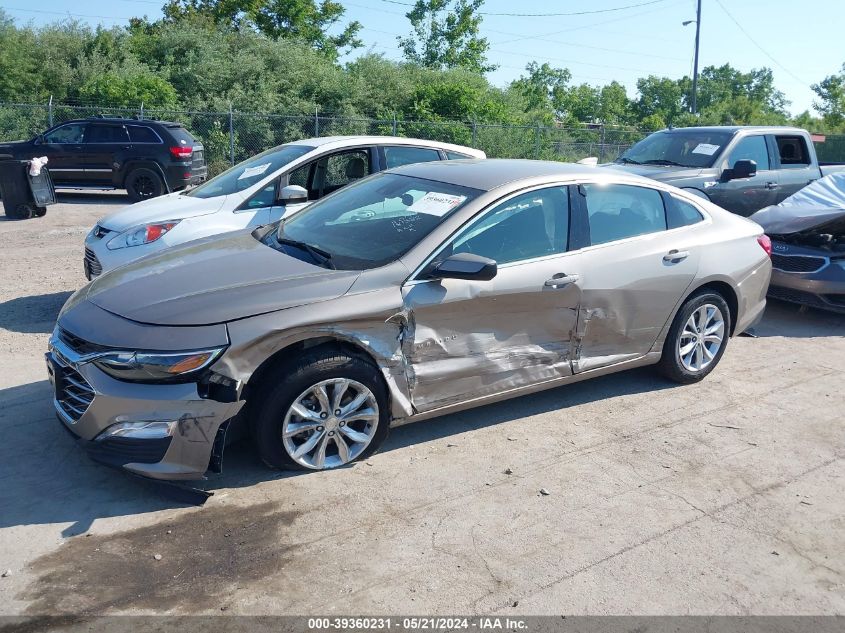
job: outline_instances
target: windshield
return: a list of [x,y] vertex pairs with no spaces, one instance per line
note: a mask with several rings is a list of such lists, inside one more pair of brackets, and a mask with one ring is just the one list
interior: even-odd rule
[[616,162],[621,163],[661,165],[701,168],[712,166],[732,136],[731,132],[721,131],[675,129],[661,131],[650,135],[627,150]]
[[263,243],[294,256],[332,269],[363,270],[382,266],[399,258],[417,244],[448,216],[480,194],[478,190],[440,182],[395,174],[382,173],[354,183],[295,214],[281,223],[278,230],[265,235]]
[[245,190],[267,176],[294,160],[315,149],[309,145],[289,144],[270,149],[238,164],[185,194],[185,195],[198,198],[208,198],[227,195]]

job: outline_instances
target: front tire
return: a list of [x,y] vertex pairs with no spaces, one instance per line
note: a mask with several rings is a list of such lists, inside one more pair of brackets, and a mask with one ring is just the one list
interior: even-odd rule
[[164,184],[161,178],[156,172],[151,169],[145,168],[136,168],[131,171],[126,178],[125,185],[127,192],[132,200],[136,202],[160,196],[164,191]]
[[263,462],[274,469],[325,470],[342,466],[369,457],[381,446],[388,434],[389,418],[387,393],[378,369],[370,362],[345,352],[325,350],[309,354],[273,373],[253,395],[257,402],[253,409],[252,428],[258,451]]
[[720,294],[706,290],[695,294],[688,298],[676,315],[663,346],[662,356],[657,368],[665,377],[682,384],[690,384],[701,381],[705,377],[715,368],[725,351],[731,330],[731,314],[726,302]]

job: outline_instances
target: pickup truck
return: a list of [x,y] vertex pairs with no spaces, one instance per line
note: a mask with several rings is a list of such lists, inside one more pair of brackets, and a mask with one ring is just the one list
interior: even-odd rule
[[603,165],[647,177],[688,190],[732,212],[746,217],[767,206],[777,204],[808,184],[828,174],[845,170],[845,164],[819,164],[810,134],[806,130],[790,127],[714,126],[704,127],[672,128],[656,132],[632,146],[613,163]]

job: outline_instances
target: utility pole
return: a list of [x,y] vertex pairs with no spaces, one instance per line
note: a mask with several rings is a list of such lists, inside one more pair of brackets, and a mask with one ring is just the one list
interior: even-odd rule
[[701,21],[701,12],[702,0],[697,0],[697,16],[695,21],[696,25],[694,63],[692,90],[691,109],[693,114],[697,114],[697,88],[698,78],[699,56],[700,31]]

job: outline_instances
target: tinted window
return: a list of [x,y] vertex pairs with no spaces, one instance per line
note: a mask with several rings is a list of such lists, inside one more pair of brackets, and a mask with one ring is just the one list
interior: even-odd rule
[[569,202],[567,187],[555,187],[522,194],[499,205],[466,228],[452,243],[451,250],[447,249],[445,256],[457,253],[471,253],[494,259],[498,265],[566,252],[568,243],[569,223]]
[[805,141],[802,136],[777,136],[776,141],[780,158],[781,165],[784,167],[809,165],[810,161]]
[[764,136],[750,136],[741,140],[731,153],[730,162],[730,167],[733,168],[738,160],[748,159],[756,162],[758,170],[766,170],[770,169],[768,151]]
[[[371,178],[353,183],[337,194],[324,198],[287,219],[280,227],[281,237],[304,242],[331,254],[331,263],[339,269],[357,270],[378,267],[396,260],[417,244],[448,216],[481,193],[476,190],[451,184],[394,174],[382,173]],[[265,237],[265,244],[312,262],[304,250],[278,242],[276,231]]]
[[86,124],[70,124],[62,126],[44,135],[44,140],[46,143],[59,144],[68,144],[83,143]]
[[583,185],[586,195],[586,201],[590,225],[591,243],[595,245],[645,234],[667,229],[665,212],[662,197],[658,191],[642,187],[627,185]]
[[387,169],[408,164],[440,160],[440,156],[437,150],[423,148],[396,146],[384,148]]
[[667,224],[669,229],[695,224],[703,220],[702,214],[691,204],[687,202],[670,195],[668,198],[668,203],[666,208]]
[[89,124],[88,130],[85,139],[85,143],[125,143],[129,141],[129,137],[125,127],[121,125]]
[[456,160],[474,158],[473,156],[463,154],[456,152],[450,151],[446,151],[446,155],[448,160]]
[[636,144],[624,153],[617,161],[623,163],[666,165],[697,167],[711,167],[731,138],[731,133],[723,131],[714,131],[691,128],[685,129],[666,130],[652,134]]
[[265,178],[292,161],[313,150],[312,146],[293,144],[273,148],[242,162],[185,194],[192,197],[207,198],[235,193],[246,189]]
[[130,140],[134,143],[160,143],[161,141],[155,132],[151,128],[140,126],[128,126]]
[[193,136],[184,128],[180,126],[166,126],[166,129],[180,145],[187,146],[193,146],[196,142]]

